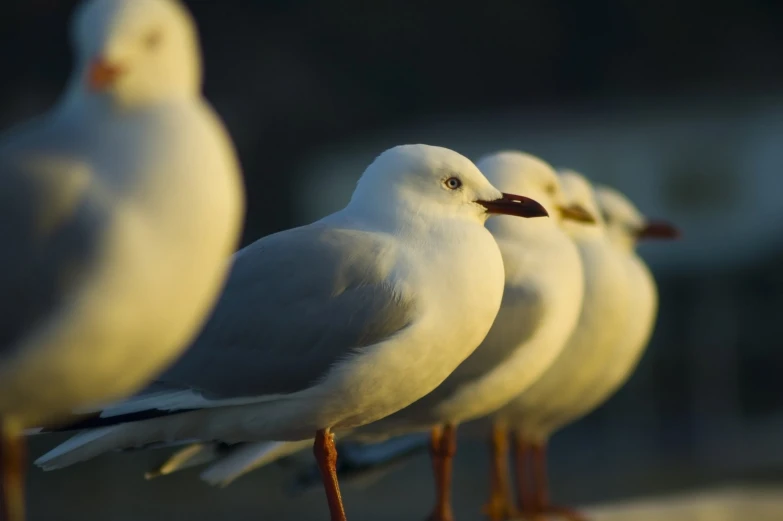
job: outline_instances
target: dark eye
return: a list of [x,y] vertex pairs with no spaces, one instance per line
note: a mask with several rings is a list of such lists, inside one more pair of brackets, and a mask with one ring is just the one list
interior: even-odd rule
[[445,182],[446,187],[452,190],[454,190],[459,189],[462,185],[462,183],[458,178],[454,177],[450,177],[452,178],[448,178]]
[[551,184],[546,187],[546,192],[550,195],[555,195],[557,192],[557,186],[553,184]]
[[144,45],[148,50],[152,50],[158,47],[162,39],[162,35],[161,31],[157,30],[153,30],[146,34],[144,38]]
[[610,214],[604,211],[601,212],[604,221],[607,223],[611,222],[612,220],[612,218]]

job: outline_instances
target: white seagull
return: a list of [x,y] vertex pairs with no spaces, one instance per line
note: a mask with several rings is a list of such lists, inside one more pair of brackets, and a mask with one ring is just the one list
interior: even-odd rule
[[[584,399],[584,395],[610,363],[625,334],[624,325],[629,319],[629,285],[625,268],[625,255],[614,248],[610,241],[590,184],[583,176],[569,170],[560,174],[561,181],[571,201],[580,204],[598,218],[595,225],[564,222],[564,227],[574,240],[580,252],[584,271],[585,287],[582,311],[577,324],[559,357],[536,382],[494,415],[495,429],[510,429],[514,432],[519,465],[532,449],[535,462],[534,470],[541,473],[546,441],[565,416]],[[517,467],[522,512],[529,517],[544,513],[558,513],[575,517],[573,512],[551,505],[541,489],[537,498],[527,498],[524,470]],[[506,457],[496,453],[495,458]]]
[[[645,219],[627,198],[611,188],[599,186],[595,190],[595,196],[605,223],[609,239],[613,246],[623,254],[631,288],[630,316],[624,327],[624,340],[600,379],[586,393],[578,408],[573,409],[570,423],[587,414],[603,403],[624,384],[633,372],[647,345],[654,326],[657,308],[657,292],[654,279],[645,263],[635,252],[637,241],[648,239],[675,239],[679,234],[672,225],[663,221]],[[302,442],[258,442],[223,448],[205,445],[190,446],[178,452],[148,477],[166,474],[203,463],[212,463],[201,475],[202,479],[214,485],[226,486],[240,476],[254,469],[305,448]],[[491,520],[506,520],[517,513],[510,498],[507,482],[507,430],[497,421],[493,434],[492,495],[486,511]],[[509,277],[498,317],[485,342],[445,381],[447,382],[488,344],[504,314],[503,310],[510,298]],[[515,225],[516,221],[504,218],[491,220],[493,232],[503,253],[507,274],[510,266],[508,253],[497,230],[499,224]],[[502,189],[510,189],[491,174],[482,162],[478,162],[486,176]],[[409,449],[409,443],[390,447],[392,455]],[[546,206],[546,198],[536,193],[536,198]],[[389,459],[390,455],[385,454],[383,459]],[[428,396],[439,393],[437,389]]]
[[181,440],[240,442],[262,440],[301,440],[315,437],[314,451],[322,473],[332,521],[345,519],[335,472],[336,455],[331,431],[352,429],[388,415],[412,403],[439,385],[483,340],[497,315],[503,292],[504,276],[501,252],[484,224],[491,213],[531,217],[546,216],[546,210],[533,200],[497,191],[468,159],[448,149],[417,144],[392,148],[379,156],[363,174],[347,207],[313,224],[268,236],[237,252],[227,285],[208,324],[185,356],[159,379],[158,388],[102,413],[107,421],[124,421],[122,416],[156,408],[162,417],[90,430],[78,435],[36,461],[46,469],[62,467],[114,449]]
[[23,430],[36,425],[52,425],[66,420],[74,409],[92,407],[128,396],[147,384],[192,341],[210,310],[225,279],[231,254],[237,246],[244,206],[240,170],[231,141],[215,113],[201,95],[201,60],[195,24],[183,6],[172,0],[92,0],[80,6],[71,24],[76,63],[65,92],[52,110],[0,137],[0,291],[6,303],[0,316],[0,424],[2,432],[2,478],[6,519],[23,519]]
[[[553,218],[526,220],[500,216],[486,223],[502,252],[506,278],[501,308],[489,333],[480,346],[434,391],[400,411],[352,432],[346,436],[352,439],[375,440],[445,424],[445,428],[434,430],[433,460],[436,470],[437,502],[431,519],[447,519],[451,516],[449,486],[452,451],[442,449],[440,434],[451,436],[457,424],[486,415],[500,407],[537,379],[555,359],[569,337],[581,312],[584,283],[578,248],[558,225],[563,218],[591,223],[595,218],[580,206],[567,204],[561,190],[558,176],[552,167],[536,157],[519,152],[501,152],[484,158],[476,164],[493,185],[505,191],[526,194],[542,204]],[[304,448],[303,442],[258,442],[221,449],[202,444],[185,447],[147,477],[153,477],[207,462],[213,462],[201,475],[206,482],[225,486],[244,473]],[[492,518],[507,516],[506,505],[499,496],[487,506]],[[506,430],[500,429],[493,437],[496,443],[505,443]],[[502,469],[496,468],[494,476],[506,475]],[[444,446],[454,445],[453,439]]]
[[591,412],[609,399],[632,375],[648,344],[654,328],[658,305],[658,294],[654,278],[643,259],[635,253],[638,240],[653,239],[671,240],[679,237],[679,230],[666,221],[646,219],[626,197],[614,189],[599,185],[595,189],[596,198],[602,213],[612,245],[625,256],[624,262],[631,290],[630,316],[625,325],[624,340],[619,345],[611,362],[605,369],[601,376],[580,401],[580,408],[572,409],[568,423],[572,423]]
[[[581,311],[584,282],[579,252],[574,243],[559,227],[560,220],[572,220],[582,223],[591,223],[595,220],[582,206],[566,204],[556,171],[541,159],[519,152],[501,152],[484,157],[476,164],[493,185],[504,191],[526,194],[542,204],[553,218],[529,220],[501,217],[488,222],[487,226],[500,247],[505,268],[505,287],[500,310],[490,331],[479,347],[436,389],[404,409],[352,432],[350,438],[366,441],[376,441],[400,434],[432,429],[431,455],[435,472],[436,502],[430,520],[444,521],[453,518],[450,502],[450,489],[452,460],[456,447],[456,428],[461,423],[485,416],[501,407],[534,382],[556,359],[574,327]],[[500,504],[490,502],[489,510],[494,512]]]

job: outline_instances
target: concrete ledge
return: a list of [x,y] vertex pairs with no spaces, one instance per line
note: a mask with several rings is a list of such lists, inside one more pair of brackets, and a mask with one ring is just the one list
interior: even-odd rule
[[707,490],[685,494],[624,501],[610,504],[585,507],[581,510],[593,521],[783,521],[783,487],[743,487],[739,486]]

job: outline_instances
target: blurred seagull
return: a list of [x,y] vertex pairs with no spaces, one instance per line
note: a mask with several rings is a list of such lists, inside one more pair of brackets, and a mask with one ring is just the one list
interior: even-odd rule
[[12,521],[23,519],[23,431],[28,427],[66,422],[73,410],[93,407],[125,397],[147,384],[193,340],[218,295],[238,240],[244,205],[239,166],[230,140],[218,118],[201,95],[201,61],[194,22],[180,3],[170,0],[91,0],[80,7],[70,25],[77,62],[61,101],[49,112],[0,137],[0,293],[6,301],[0,319],[0,410],[3,514]]
[[[416,431],[432,429],[431,451],[436,489],[436,502],[430,520],[447,521],[453,518],[450,499],[452,461],[456,448],[456,428],[461,423],[485,416],[501,407],[535,381],[555,360],[575,326],[581,310],[584,283],[579,253],[574,243],[559,227],[561,220],[594,223],[594,217],[581,206],[566,204],[556,171],[541,159],[519,152],[501,152],[484,157],[476,164],[492,183],[502,190],[529,195],[542,204],[553,219],[525,220],[501,217],[488,222],[487,226],[500,247],[505,269],[505,286],[501,308],[488,335],[478,348],[436,389],[404,409],[353,432],[350,439],[373,441]],[[503,505],[491,501],[487,508],[492,516]]]
[[[531,498],[527,496],[526,473],[521,466],[530,454],[529,448],[534,447],[534,471],[543,473],[543,445],[554,429],[553,420],[557,415],[565,414],[583,399],[584,394],[609,363],[616,347],[623,340],[624,330],[616,324],[624,324],[629,318],[629,288],[624,266],[624,256],[611,245],[590,184],[583,176],[568,170],[560,175],[561,182],[571,202],[579,204],[596,217],[596,224],[563,222],[564,228],[572,237],[580,252],[584,272],[585,288],[582,310],[577,324],[560,355],[536,382],[499,411],[494,417],[495,430],[510,429],[515,433],[517,460],[517,484],[519,488],[522,514],[528,516],[551,512],[577,518],[576,513],[550,505],[546,497]],[[505,458],[505,447],[494,446],[493,459]],[[494,490],[492,498],[506,491]]]
[[[661,221],[647,221],[632,204],[618,192],[606,187],[599,187],[594,190],[595,198],[600,210],[610,245],[621,257],[629,293],[627,302],[628,312],[626,319],[618,329],[621,335],[604,366],[596,374],[591,384],[583,388],[583,392],[569,403],[551,411],[543,424],[548,433],[552,433],[590,413],[603,403],[626,382],[635,368],[649,340],[654,324],[657,308],[657,293],[654,280],[643,260],[635,254],[634,249],[638,240],[647,238],[668,239],[678,238],[679,233],[671,224]],[[528,446],[523,434],[520,440],[520,454],[528,453],[532,456],[533,470],[532,491],[521,491],[521,496],[528,496],[528,505],[540,512],[558,510],[573,519],[582,519],[579,514],[568,509],[561,509],[550,506],[546,471],[546,438]],[[526,486],[523,478],[521,486]]]

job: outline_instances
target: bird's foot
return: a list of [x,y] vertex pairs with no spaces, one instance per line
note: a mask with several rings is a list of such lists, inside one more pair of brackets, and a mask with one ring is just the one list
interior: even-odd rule
[[454,521],[454,517],[453,512],[449,509],[438,509],[427,517],[426,521]]
[[508,521],[520,517],[521,513],[505,498],[497,496],[492,496],[489,501],[482,509],[483,514],[491,521]]

